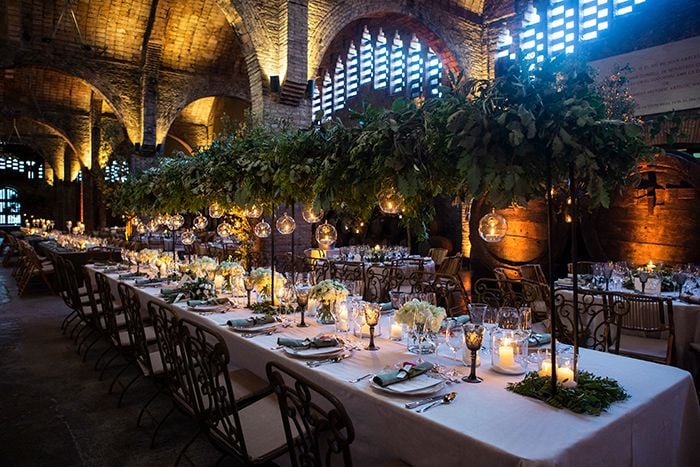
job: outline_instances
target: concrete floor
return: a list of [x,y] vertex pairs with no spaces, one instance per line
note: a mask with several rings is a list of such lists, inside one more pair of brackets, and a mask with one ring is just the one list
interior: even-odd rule
[[[73,342],[61,333],[60,325],[68,309],[60,299],[48,293],[39,281],[23,298],[18,298],[11,268],[0,268],[0,428],[0,466],[165,466],[173,464],[180,450],[195,431],[191,420],[177,412],[170,417],[160,432],[156,449],[148,448],[155,421],[146,417],[140,428],[136,428],[136,419],[143,403],[154,391],[152,382],[142,379],[130,389],[121,408],[117,408],[118,394],[107,394],[111,378],[116,373],[113,369],[102,382],[98,380],[98,373],[92,369],[100,351],[92,351],[84,363],[77,354]],[[198,466],[212,465],[220,455],[204,437],[187,450],[188,457]],[[164,415],[170,407],[170,402],[163,397],[152,405],[154,415]],[[107,344],[102,344],[97,348],[104,349]]]

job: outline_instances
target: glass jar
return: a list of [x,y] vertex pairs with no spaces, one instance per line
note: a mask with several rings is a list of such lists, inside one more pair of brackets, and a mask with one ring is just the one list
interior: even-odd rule
[[491,355],[492,369],[500,373],[516,375],[526,373],[528,364],[527,358],[528,356],[528,334],[518,330],[513,330],[499,329],[493,332],[491,343]]

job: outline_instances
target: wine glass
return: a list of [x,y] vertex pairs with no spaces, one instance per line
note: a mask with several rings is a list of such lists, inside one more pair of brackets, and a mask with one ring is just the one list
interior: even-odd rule
[[605,280],[606,291],[608,291],[609,290],[610,280],[612,276],[614,269],[614,265],[612,262],[602,263],[602,270],[603,276]]
[[493,330],[497,327],[498,323],[497,309],[494,307],[486,306],[483,316],[482,324],[486,331],[486,337],[484,340],[485,348],[485,352],[488,353],[490,352],[491,342]]
[[249,308],[251,305],[251,292],[253,289],[255,285],[254,281],[250,275],[244,275],[243,278],[243,282],[247,295],[247,307]]
[[683,287],[686,282],[688,279],[688,275],[684,272],[678,271],[680,272],[675,272],[673,275],[673,280],[678,284],[679,288],[679,293],[678,298],[680,299],[683,291]]
[[461,350],[464,343],[464,331],[462,325],[457,320],[451,319],[446,320],[444,339],[445,339],[445,343],[452,353],[452,360],[459,360],[458,352]]
[[502,307],[498,309],[497,316],[497,324],[499,328],[503,329],[514,330],[519,328],[520,324],[520,313],[518,309],[513,307]]
[[519,317],[520,329],[528,335],[528,338],[532,333],[532,311],[530,307],[525,306],[519,309]]
[[306,327],[309,325],[305,321],[305,311],[308,304],[309,295],[310,291],[308,284],[302,282],[297,284],[295,289],[296,293],[297,300],[300,310],[301,319],[297,326],[300,327]]
[[647,271],[639,271],[638,275],[642,288],[642,293],[645,293],[645,287],[648,280],[651,274]]

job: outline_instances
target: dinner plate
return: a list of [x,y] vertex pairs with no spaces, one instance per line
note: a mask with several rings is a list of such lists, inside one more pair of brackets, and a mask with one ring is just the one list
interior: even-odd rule
[[247,333],[245,332],[261,332],[273,329],[280,325],[277,321],[272,323],[268,323],[250,326],[229,326],[229,330],[230,329],[237,332]]
[[375,389],[387,393],[397,395],[410,396],[427,395],[435,393],[439,391],[445,387],[445,380],[434,378],[426,374],[423,374],[409,380],[383,387],[371,380],[370,381],[370,386]]
[[313,359],[316,358],[329,358],[343,353],[344,349],[341,345],[341,347],[327,347],[319,348],[299,349],[295,349],[287,347],[283,347],[284,352],[291,356],[299,358]]

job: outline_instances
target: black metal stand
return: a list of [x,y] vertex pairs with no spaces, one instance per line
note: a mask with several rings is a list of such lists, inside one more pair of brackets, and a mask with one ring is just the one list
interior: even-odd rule
[[574,164],[571,163],[569,177],[571,204],[571,214],[572,218],[571,229],[571,255],[572,259],[573,307],[574,313],[573,320],[574,334],[573,332],[574,350],[574,360],[573,364],[574,382],[577,378],[578,362],[579,352],[579,322],[578,299],[578,269],[577,246],[577,235],[578,207],[576,183]]
[[551,365],[552,369],[551,374],[551,391],[553,395],[557,390],[556,359],[556,317],[554,287],[554,275],[553,258],[552,239],[554,235],[553,228],[554,217],[553,213],[552,180],[552,158],[551,151],[548,150],[546,160],[546,180],[547,218],[547,243],[548,275],[549,297],[551,329]]
[[271,241],[271,304],[274,308],[275,302],[275,241],[275,237],[274,232],[276,228],[276,224],[275,205],[273,201],[272,206],[270,235]]
[[471,354],[471,367],[470,374],[466,377],[462,378],[462,381],[469,383],[480,383],[484,380],[481,378],[476,376],[476,367],[477,351],[472,349]]

